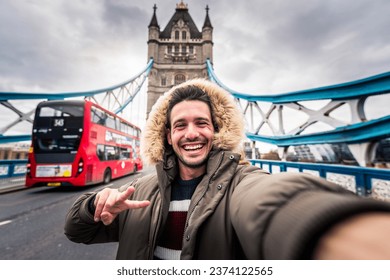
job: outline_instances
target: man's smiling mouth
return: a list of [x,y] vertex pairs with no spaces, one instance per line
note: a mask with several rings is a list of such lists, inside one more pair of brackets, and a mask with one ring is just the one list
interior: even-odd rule
[[194,145],[185,145],[184,144],[183,149],[187,151],[192,151],[197,150],[203,148],[204,145],[202,144],[198,144]]

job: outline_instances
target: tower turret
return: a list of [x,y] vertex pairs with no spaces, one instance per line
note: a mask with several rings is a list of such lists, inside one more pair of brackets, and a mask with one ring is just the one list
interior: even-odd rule
[[206,58],[210,59],[211,63],[213,61],[212,52],[213,45],[213,41],[212,37],[213,33],[213,27],[210,20],[209,15],[209,8],[207,4],[206,9],[206,15],[204,23],[202,28],[203,48],[203,53]]
[[148,62],[150,58],[153,58],[157,56],[157,49],[158,41],[160,33],[160,28],[158,24],[156,13],[157,8],[156,3],[153,8],[154,10],[152,18],[148,27],[149,28],[148,43],[148,56],[147,60]]
[[154,63],[148,78],[148,90],[147,115],[158,98],[158,97],[175,85],[194,78],[208,78],[206,63],[206,58],[212,59],[212,49],[213,45],[212,38],[212,34],[213,28],[210,21],[208,13],[208,7],[206,7],[206,17],[201,33],[189,13],[188,5],[181,0],[176,6],[175,12],[164,29],[160,30],[157,20],[156,10],[157,10],[156,4],[153,8],[154,12],[149,26],[148,55],[148,59],[153,58]]

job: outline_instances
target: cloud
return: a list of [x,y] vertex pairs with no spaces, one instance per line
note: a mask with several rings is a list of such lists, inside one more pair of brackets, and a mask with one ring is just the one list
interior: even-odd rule
[[[367,1],[299,1],[265,1],[256,5],[250,1],[242,1],[232,18],[224,13],[219,25],[215,29],[215,68],[220,67],[219,76],[226,74],[229,80],[237,89],[242,88],[246,91],[261,93],[271,92],[277,93],[342,82],[351,80],[386,71],[388,67],[385,59],[373,61],[373,57],[360,55],[369,53],[375,50],[383,54],[383,49],[388,46],[390,40],[386,28],[389,22],[385,14],[390,11],[389,4],[384,1],[375,2],[376,6]],[[234,73],[232,69],[237,69],[237,75],[241,75],[238,79],[234,79]],[[218,42],[228,42],[228,46],[219,47]],[[249,82],[245,85],[240,84],[243,79]],[[247,73],[257,73],[252,75]]]

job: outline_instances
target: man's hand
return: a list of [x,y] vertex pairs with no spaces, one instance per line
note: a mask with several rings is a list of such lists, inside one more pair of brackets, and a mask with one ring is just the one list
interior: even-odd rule
[[133,209],[147,207],[151,202],[146,200],[142,201],[135,201],[127,199],[134,193],[135,189],[134,187],[130,186],[124,192],[120,192],[116,189],[112,189],[108,188],[104,189],[98,193],[97,193],[94,204],[95,206],[95,211],[94,218],[95,222],[102,221],[105,226],[111,224],[118,214],[123,211],[129,209]]
[[335,225],[320,239],[318,244],[314,253],[314,259],[341,260],[341,259],[354,260],[390,260],[390,244],[388,240],[390,233],[390,215],[387,213],[373,212],[354,216],[346,220]]

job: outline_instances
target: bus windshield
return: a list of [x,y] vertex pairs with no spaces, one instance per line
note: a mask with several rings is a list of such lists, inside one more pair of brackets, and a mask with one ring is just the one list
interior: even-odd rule
[[83,123],[84,109],[83,105],[77,104],[67,105],[69,104],[46,104],[37,108],[36,116],[34,120],[34,128],[33,132],[34,142],[33,140],[35,153],[76,153],[78,149],[83,129]]
[[58,137],[52,136],[54,137],[45,138],[41,138],[37,137],[37,140],[35,150],[38,153],[56,153],[77,151],[80,142],[80,138],[74,139],[61,139]]

